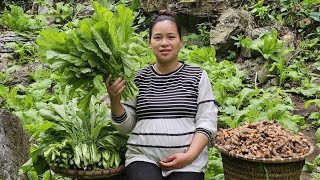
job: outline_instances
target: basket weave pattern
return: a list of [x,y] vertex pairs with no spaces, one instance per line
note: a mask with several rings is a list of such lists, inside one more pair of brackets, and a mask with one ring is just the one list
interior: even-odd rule
[[116,168],[105,169],[99,170],[90,170],[92,171],[87,170],[83,170],[65,169],[53,169],[54,172],[63,176],[72,178],[83,179],[98,179],[107,178],[120,173],[125,169],[124,165],[121,166]]
[[213,139],[213,146],[218,149],[221,153],[223,164],[225,180],[264,180],[268,179],[271,180],[300,180],[300,176],[304,165],[306,157],[307,157],[313,153],[314,149],[313,145],[308,141],[310,149],[308,153],[302,156],[297,157],[285,158],[268,159],[262,158],[256,158],[246,157],[242,155],[231,153],[221,146],[217,145]]
[[300,180],[300,177],[303,165],[306,164],[304,160],[300,161],[284,163],[270,163],[254,162],[240,159],[226,155],[222,152],[222,157],[225,179],[226,180],[266,180],[267,178],[277,180]]

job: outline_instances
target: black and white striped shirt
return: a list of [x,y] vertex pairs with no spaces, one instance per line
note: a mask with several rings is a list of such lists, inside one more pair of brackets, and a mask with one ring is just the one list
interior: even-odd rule
[[[139,90],[139,94],[135,100],[130,101],[123,103],[125,110],[125,114],[120,117],[114,117],[112,118],[118,130],[127,133],[131,133],[128,143],[128,151],[126,155],[126,164],[139,160],[155,163],[164,158],[177,152],[182,152],[186,151],[190,144],[195,131],[205,134],[209,139],[217,129],[217,108],[214,103],[214,98],[207,73],[199,67],[194,67],[183,63],[178,69],[168,74],[159,74],[150,66],[137,72],[135,82]],[[199,155],[199,159],[189,166],[184,167],[190,171],[195,168],[195,164],[200,163],[196,169],[200,171],[205,169],[207,159],[204,155],[208,152],[205,150]]]

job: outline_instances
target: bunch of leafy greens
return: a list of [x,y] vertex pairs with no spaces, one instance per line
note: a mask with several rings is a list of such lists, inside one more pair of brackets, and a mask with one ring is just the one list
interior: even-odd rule
[[140,44],[138,37],[132,35],[134,30],[133,25],[134,18],[133,11],[123,5],[118,5],[114,13],[110,11],[96,2],[92,2],[95,10],[95,15],[91,18],[81,20],[78,27],[65,32],[61,32],[56,29],[47,29],[40,32],[40,36],[37,40],[41,53],[47,57],[43,60],[49,67],[55,71],[62,73],[61,78],[63,84],[70,84],[75,88],[82,88],[88,90],[89,94],[95,94],[90,90],[93,86],[93,79],[97,77],[104,78],[111,73],[113,82],[117,77],[123,77],[126,81],[126,87],[122,95],[124,99],[129,99],[135,97],[137,93],[137,88],[132,80],[135,75],[135,71],[140,65],[140,60],[139,56],[145,51],[145,46]]
[[110,118],[110,111],[107,106],[99,101],[95,96],[91,96],[88,109],[80,109],[77,98],[69,99],[70,89],[68,85],[65,89],[64,95],[60,95],[61,103],[54,103],[44,104],[39,113],[44,120],[40,124],[34,125],[38,127],[31,138],[36,140],[37,144],[32,146],[30,151],[32,158],[21,168],[25,171],[34,170],[40,175],[51,167],[53,168],[72,169],[105,169],[113,167],[117,167],[122,163],[126,149],[127,136],[119,133],[112,124]]

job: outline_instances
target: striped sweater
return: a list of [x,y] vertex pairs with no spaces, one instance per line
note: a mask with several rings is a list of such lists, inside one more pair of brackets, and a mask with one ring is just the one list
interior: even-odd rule
[[[159,74],[150,66],[137,72],[135,82],[139,90],[139,94],[135,100],[124,102],[125,113],[120,117],[112,116],[113,121],[119,131],[125,133],[131,133],[127,144],[128,150],[126,154],[126,166],[132,162],[137,161],[143,161],[156,164],[161,160],[175,153],[182,152],[186,152],[192,140],[193,135],[197,132],[202,133],[209,138],[217,131],[217,108],[214,102],[214,98],[208,76],[206,72],[200,68],[183,64],[179,69],[167,74]],[[206,147],[193,163],[181,169],[170,171],[163,171],[163,176],[168,176],[171,172],[176,171],[205,172],[208,159],[208,152]]]

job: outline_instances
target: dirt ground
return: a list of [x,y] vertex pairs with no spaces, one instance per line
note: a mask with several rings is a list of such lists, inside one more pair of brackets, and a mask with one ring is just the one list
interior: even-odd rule
[[[295,114],[302,116],[306,118],[313,112],[315,112],[320,111],[320,109],[317,107],[312,105],[308,108],[306,109],[304,106],[306,100],[296,95],[292,94],[290,95],[296,107],[294,113]],[[301,131],[308,139],[313,145],[314,147],[314,151],[306,160],[309,162],[313,162],[313,161],[320,153],[320,147],[319,149],[316,145],[316,140],[315,133],[317,129],[318,128],[314,127],[310,126],[310,127]],[[302,172],[301,179],[302,180],[310,180],[310,172]],[[306,121],[306,123],[311,123],[310,121]]]

